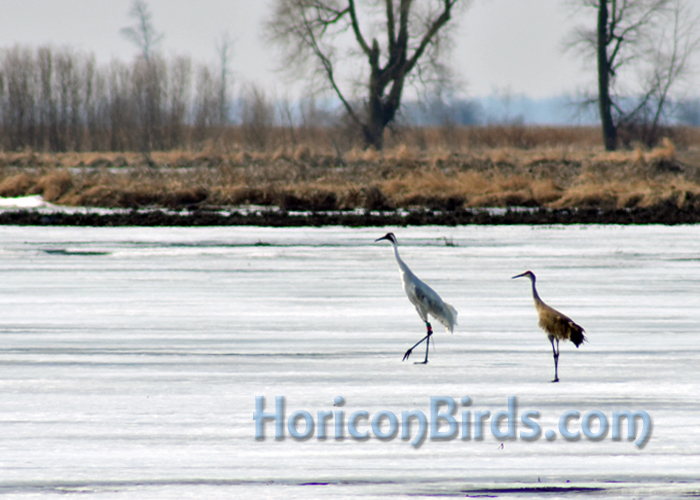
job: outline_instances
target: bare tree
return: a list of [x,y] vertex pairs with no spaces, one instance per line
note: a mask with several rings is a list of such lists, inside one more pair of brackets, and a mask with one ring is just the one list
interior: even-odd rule
[[217,48],[220,64],[220,75],[218,103],[219,121],[219,125],[224,126],[229,120],[228,113],[230,108],[229,89],[232,84],[231,72],[229,67],[232,56],[233,42],[226,31],[217,43]]
[[188,105],[190,101],[192,74],[192,68],[191,59],[187,56],[179,56],[174,59],[170,65],[169,90],[168,101],[169,99],[168,114],[168,125],[167,140],[169,148],[174,148],[182,145],[185,141],[185,136],[186,126],[188,119]]
[[4,93],[2,116],[5,127],[2,135],[8,135],[9,148],[13,150],[35,146],[37,126],[35,109],[36,81],[35,61],[29,48],[17,45],[3,53],[3,67]]
[[165,93],[162,87],[165,62],[160,58],[155,57],[155,51],[164,34],[157,32],[152,22],[152,17],[145,0],[134,0],[130,11],[129,16],[136,20],[134,26],[123,28],[121,32],[123,36],[133,42],[141,51],[142,61],[137,61],[133,75],[134,79],[133,90],[134,98],[138,103],[137,110],[141,131],[140,135],[141,139],[140,150],[149,164],[151,164],[149,153],[153,147],[162,146],[161,126],[163,121],[162,97]]
[[91,60],[91,66],[94,73],[90,87],[89,93],[91,97],[91,101],[88,105],[88,110],[86,115],[87,125],[87,132],[89,143],[88,148],[93,151],[109,149],[108,135],[109,127],[109,103],[108,88],[107,71],[95,65],[94,56]]
[[53,96],[53,55],[52,50],[48,45],[37,49],[37,59],[39,67],[40,85],[40,91],[38,103],[39,117],[39,122],[42,123],[40,144],[45,147],[48,141],[48,148],[52,150],[58,150],[58,134],[56,118],[57,116],[55,100]]
[[135,20],[135,25],[123,28],[120,32],[126,38],[135,44],[141,51],[142,57],[148,62],[164,35],[156,31],[152,21],[152,15],[149,10],[146,2],[142,0],[134,0],[128,16]]
[[247,144],[252,147],[259,150],[264,150],[269,145],[275,117],[275,112],[274,107],[267,97],[264,90],[256,85],[252,84],[243,88],[241,94],[241,99],[243,104],[242,115],[242,126],[244,138]]
[[618,146],[620,132],[636,130],[638,138],[651,145],[658,140],[660,126],[669,109],[670,90],[691,73],[691,55],[700,48],[700,17],[693,17],[689,0],[569,0],[577,7],[597,9],[597,24],[595,28],[577,27],[567,44],[568,48],[577,50],[586,57],[596,57],[598,78],[597,95],[587,99],[587,104],[597,104],[600,116],[603,138],[607,150],[615,150]]
[[81,110],[82,104],[81,100],[82,72],[79,66],[80,62],[79,58],[68,49],[64,49],[56,55],[56,76],[57,83],[58,123],[60,132],[57,151],[79,150],[81,146],[82,127],[81,120]]
[[208,66],[202,65],[198,68],[197,74],[196,91],[194,106],[194,139],[197,141],[203,141],[211,135],[211,131],[218,125],[220,115],[218,83],[217,79]]
[[[442,63],[443,54],[450,46],[450,31],[446,27],[459,0],[428,0],[421,2],[406,0],[385,0],[381,2],[368,2],[364,11],[358,11],[355,0],[276,0],[273,17],[264,27],[269,40],[282,49],[286,67],[298,77],[305,77],[311,68],[317,85],[333,91],[340,100],[349,118],[362,132],[366,145],[381,149],[384,128],[394,120],[399,109],[405,85],[413,81],[444,81],[449,69]],[[356,71],[354,55],[365,61],[364,85],[366,96],[359,105],[353,101],[339,72],[339,67],[349,71]],[[380,36],[385,40],[383,48],[379,40]]]
[[292,145],[296,146],[298,144],[296,130],[296,122],[295,115],[292,103],[289,97],[287,96],[278,101],[277,106],[281,124],[287,128]]
[[132,98],[132,70],[120,61],[113,59],[108,70],[108,77],[107,89],[108,99],[107,112],[109,128],[109,150],[114,151],[123,151],[132,147],[132,136],[137,133],[136,128],[135,108]]
[[653,44],[648,56],[650,63],[641,76],[647,90],[637,106],[629,114],[629,121],[643,124],[643,139],[648,145],[659,140],[657,132],[661,123],[670,114],[674,107],[670,99],[671,89],[677,86],[680,81],[692,74],[691,58],[700,48],[700,14],[694,17],[689,3],[684,0],[673,0],[668,17],[668,25],[664,27],[663,36]]

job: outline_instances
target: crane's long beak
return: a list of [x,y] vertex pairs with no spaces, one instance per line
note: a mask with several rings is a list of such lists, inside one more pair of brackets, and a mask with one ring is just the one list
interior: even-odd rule
[[522,277],[526,275],[528,273],[523,273],[512,277],[511,279],[514,279]]
[[374,241],[377,242],[383,240],[387,240],[389,239],[386,235],[384,236],[379,238]]

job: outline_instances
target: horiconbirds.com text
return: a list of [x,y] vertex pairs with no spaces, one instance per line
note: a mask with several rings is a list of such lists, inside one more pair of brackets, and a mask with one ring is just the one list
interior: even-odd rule
[[653,425],[651,417],[646,411],[624,409],[608,411],[590,410],[583,413],[574,409],[564,411],[559,415],[557,428],[544,430],[540,424],[541,411],[530,409],[518,412],[516,395],[508,397],[506,407],[495,411],[473,409],[471,398],[464,395],[457,404],[454,398],[447,396],[431,396],[426,411],[416,409],[399,411],[381,410],[372,414],[364,410],[347,411],[343,409],[346,400],[340,395],[334,399],[333,409],[324,409],[313,412],[305,410],[295,410],[287,418],[284,396],[276,396],[274,410],[265,410],[265,396],[256,396],[253,418],[255,425],[255,439],[264,440],[266,436],[266,427],[274,429],[274,438],[278,440],[285,439],[285,430],[292,439],[307,440],[315,437],[319,440],[331,439],[340,440],[348,438],[359,441],[367,440],[372,436],[380,440],[393,440],[398,436],[417,448],[427,439],[435,441],[459,439],[464,440],[482,440],[488,432],[497,440],[514,440],[535,441],[544,436],[550,442],[559,436],[568,441],[577,441],[583,438],[592,441],[601,441],[609,435],[613,441],[621,441],[624,437],[640,448],[644,447],[651,437]]

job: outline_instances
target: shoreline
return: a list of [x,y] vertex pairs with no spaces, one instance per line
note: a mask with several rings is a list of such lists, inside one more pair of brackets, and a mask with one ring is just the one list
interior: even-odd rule
[[127,226],[144,227],[260,226],[273,227],[308,227],[331,226],[364,227],[396,226],[400,227],[434,225],[446,226],[469,225],[528,225],[577,224],[609,224],[632,225],[657,224],[668,225],[700,223],[700,208],[686,206],[681,208],[671,202],[656,207],[606,210],[591,208],[516,210],[509,209],[502,213],[493,213],[483,209],[460,209],[452,211],[436,211],[424,209],[406,211],[324,212],[293,212],[270,210],[253,211],[235,210],[225,213],[219,211],[199,210],[178,213],[159,209],[126,211],[110,213],[84,212],[51,212],[32,210],[7,210],[0,212],[0,225],[47,226],[123,227]]

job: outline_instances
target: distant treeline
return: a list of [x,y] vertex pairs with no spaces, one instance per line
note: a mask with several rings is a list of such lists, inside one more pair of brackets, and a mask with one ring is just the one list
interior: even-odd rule
[[[143,151],[201,148],[205,144],[220,141],[252,150],[267,150],[323,142],[343,152],[362,144],[362,135],[332,109],[336,107],[330,102],[317,103],[312,97],[292,103],[289,99],[272,99],[259,87],[252,85],[243,86],[237,99],[232,99],[226,68],[193,63],[189,56],[141,56],[130,63],[114,60],[105,65],[97,65],[94,56],[69,49],[46,46],[35,48],[17,45],[0,51],[0,151],[30,150],[53,152],[80,151]],[[464,138],[455,136],[455,127],[471,125],[490,125],[489,129],[506,131],[514,146],[521,146],[526,106],[512,96],[478,101],[431,99],[423,103],[405,102],[398,121],[387,132],[391,137],[386,144],[404,140],[417,127],[437,127],[442,131],[439,143],[447,145],[463,142]],[[700,126],[700,101],[690,100],[676,104],[676,123]],[[560,98],[552,100],[549,107],[568,108]],[[418,133],[424,148],[426,138],[434,133]],[[470,142],[485,134],[473,130]]]
[[[334,116],[332,103],[318,106],[313,98],[292,102],[288,99],[270,99],[260,87],[252,85],[242,86],[238,100],[231,99],[227,69],[193,63],[189,56],[165,57],[159,54],[140,57],[129,63],[114,59],[108,65],[98,65],[94,56],[65,48],[46,46],[35,48],[17,45],[0,51],[0,150],[15,151],[27,149],[51,152],[82,151],[143,151],[200,148],[203,144],[223,139],[254,151],[316,141],[320,127],[332,135],[331,142],[346,150],[361,142],[360,135],[348,130],[343,118]],[[475,124],[474,110],[468,102],[447,106],[441,101],[422,106],[409,102],[406,107],[405,118],[427,124],[448,122],[454,125]]]
[[19,46],[0,51],[0,148],[7,150],[32,149],[56,152],[67,151],[110,151],[166,149],[186,147],[214,136],[228,118],[229,97],[222,79],[214,68],[203,65],[194,65],[189,57],[177,56],[167,60],[160,55],[147,59],[139,58],[129,65],[116,59],[107,65],[98,65],[93,56],[66,49],[58,49],[48,46],[35,49]]

